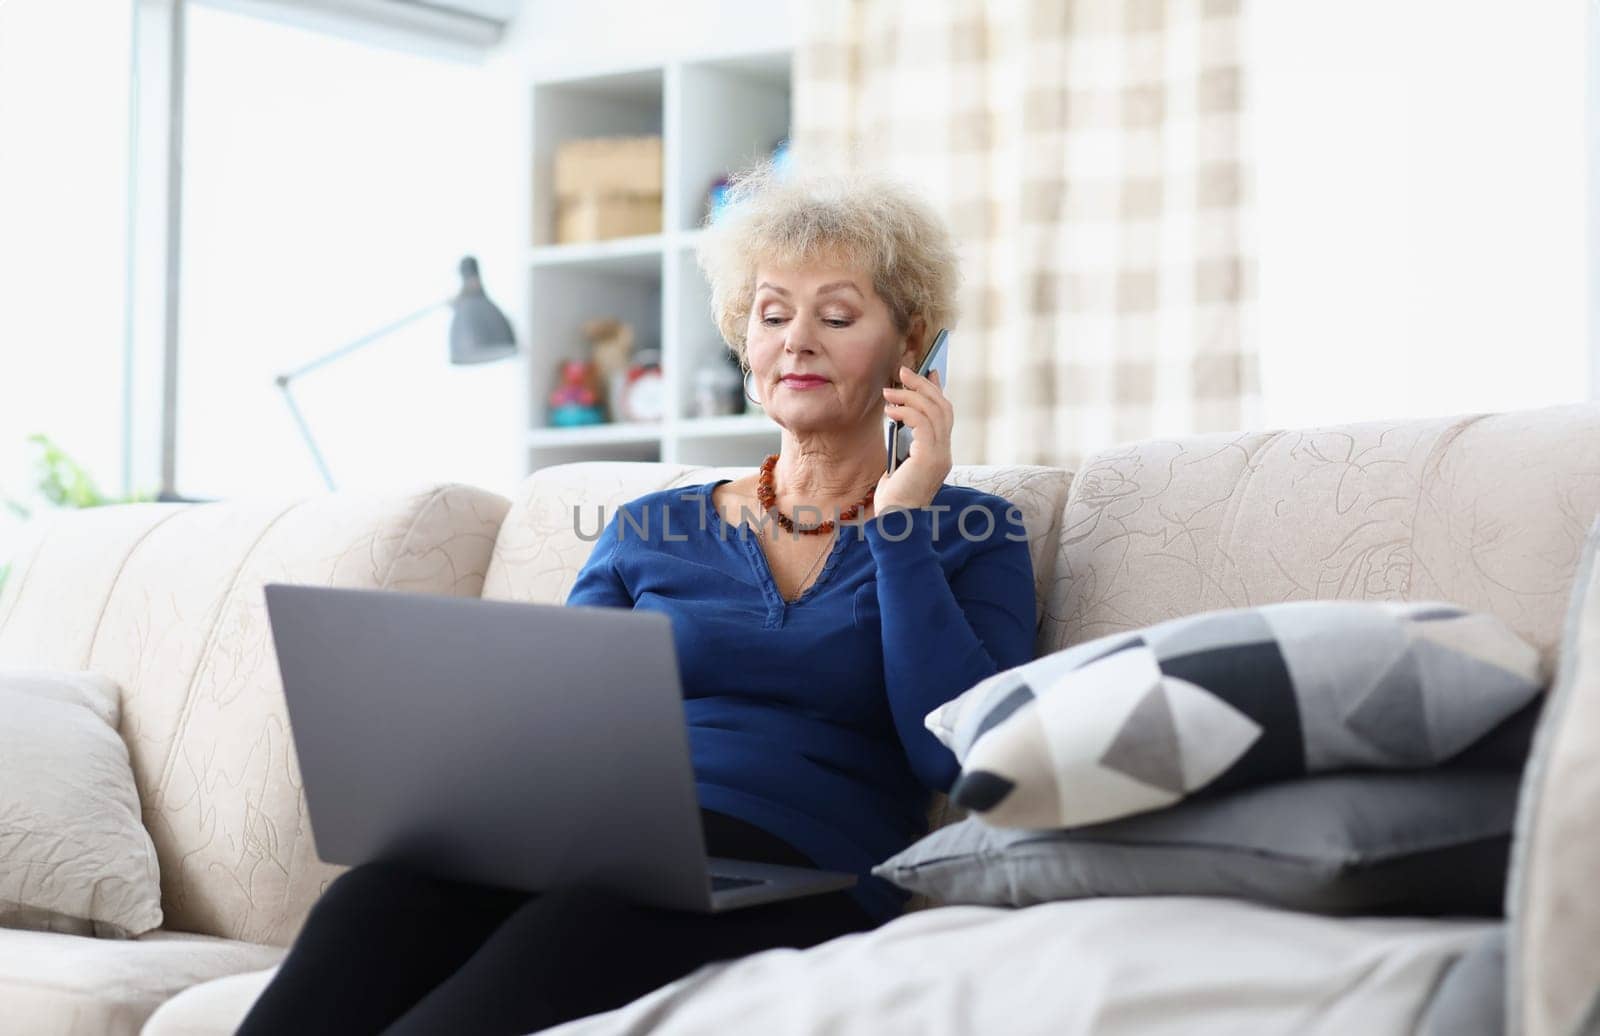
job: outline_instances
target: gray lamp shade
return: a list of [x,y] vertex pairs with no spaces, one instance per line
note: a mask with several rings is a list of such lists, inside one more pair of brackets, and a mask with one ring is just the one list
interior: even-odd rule
[[472,364],[495,361],[515,354],[517,347],[511,327],[503,312],[489,300],[483,290],[476,259],[468,255],[462,259],[459,267],[462,280],[461,291],[452,302],[453,314],[450,327],[450,363],[455,364]]

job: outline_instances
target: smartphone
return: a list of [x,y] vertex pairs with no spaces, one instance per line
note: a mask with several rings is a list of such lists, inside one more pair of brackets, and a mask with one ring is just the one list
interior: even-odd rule
[[[941,390],[948,391],[948,345],[949,333],[947,329],[941,329],[934,338],[917,369],[919,375],[926,377],[933,371],[938,371],[938,382]],[[886,471],[892,474],[908,456],[914,431],[899,420],[889,420],[886,435]]]

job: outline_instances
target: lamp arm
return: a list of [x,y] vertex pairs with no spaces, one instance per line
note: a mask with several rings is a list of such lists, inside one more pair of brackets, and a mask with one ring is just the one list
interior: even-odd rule
[[288,382],[312,370],[342,357],[378,340],[442,307],[452,305],[454,297],[433,302],[421,309],[370,332],[353,341],[288,372],[278,375],[276,381],[281,387],[286,387]]
[[314,439],[309,426],[294,399],[287,378],[279,377],[277,384],[283,394],[284,400],[322,475],[325,483],[330,491],[336,489],[331,473]]
[[330,471],[316,443],[309,426],[293,397],[290,387],[290,382],[314,369],[341,358],[392,333],[442,307],[451,305],[455,299],[449,298],[431,303],[425,307],[366,334],[299,367],[276,376],[275,381],[330,491],[336,488]]
[[290,382],[300,376],[348,355],[411,323],[454,301],[454,297],[430,303],[418,310],[362,336],[307,363],[277,376],[274,380],[283,394],[283,403],[287,404],[313,459],[317,460],[317,467],[329,489],[334,489],[333,473],[328,472],[328,463],[323,457],[304,415],[294,401],[294,395],[290,391]]

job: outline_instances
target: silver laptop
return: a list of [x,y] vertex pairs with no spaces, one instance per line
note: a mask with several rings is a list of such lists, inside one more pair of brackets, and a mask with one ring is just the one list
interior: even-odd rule
[[603,887],[642,904],[709,913],[851,887],[856,874],[706,856],[670,619],[660,613],[608,607],[531,604],[421,593],[268,583],[264,592],[317,851],[324,861],[351,865],[385,859],[445,878],[539,891],[575,882]]

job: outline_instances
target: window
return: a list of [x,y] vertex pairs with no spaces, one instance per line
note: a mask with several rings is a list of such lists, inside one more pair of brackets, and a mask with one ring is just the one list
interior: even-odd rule
[[[132,10],[130,2],[96,4],[91,18],[80,4],[40,0],[0,2],[0,498],[21,500],[30,508],[44,504],[34,491],[34,448],[25,441],[32,434],[45,434],[86,470],[102,493],[122,495],[122,401],[129,110]],[[0,565],[10,557],[20,521],[9,507],[0,507]]]
[[[456,291],[456,263],[466,253],[480,258],[486,290],[517,326],[522,293],[518,229],[506,201],[518,197],[516,89],[489,67],[431,59],[199,4],[189,9],[185,104],[177,487],[187,497],[316,492],[325,484],[273,378]],[[294,382],[295,397],[339,488],[452,479],[509,494],[522,473],[525,384],[519,360],[456,368],[447,363],[448,308],[440,311]]]

